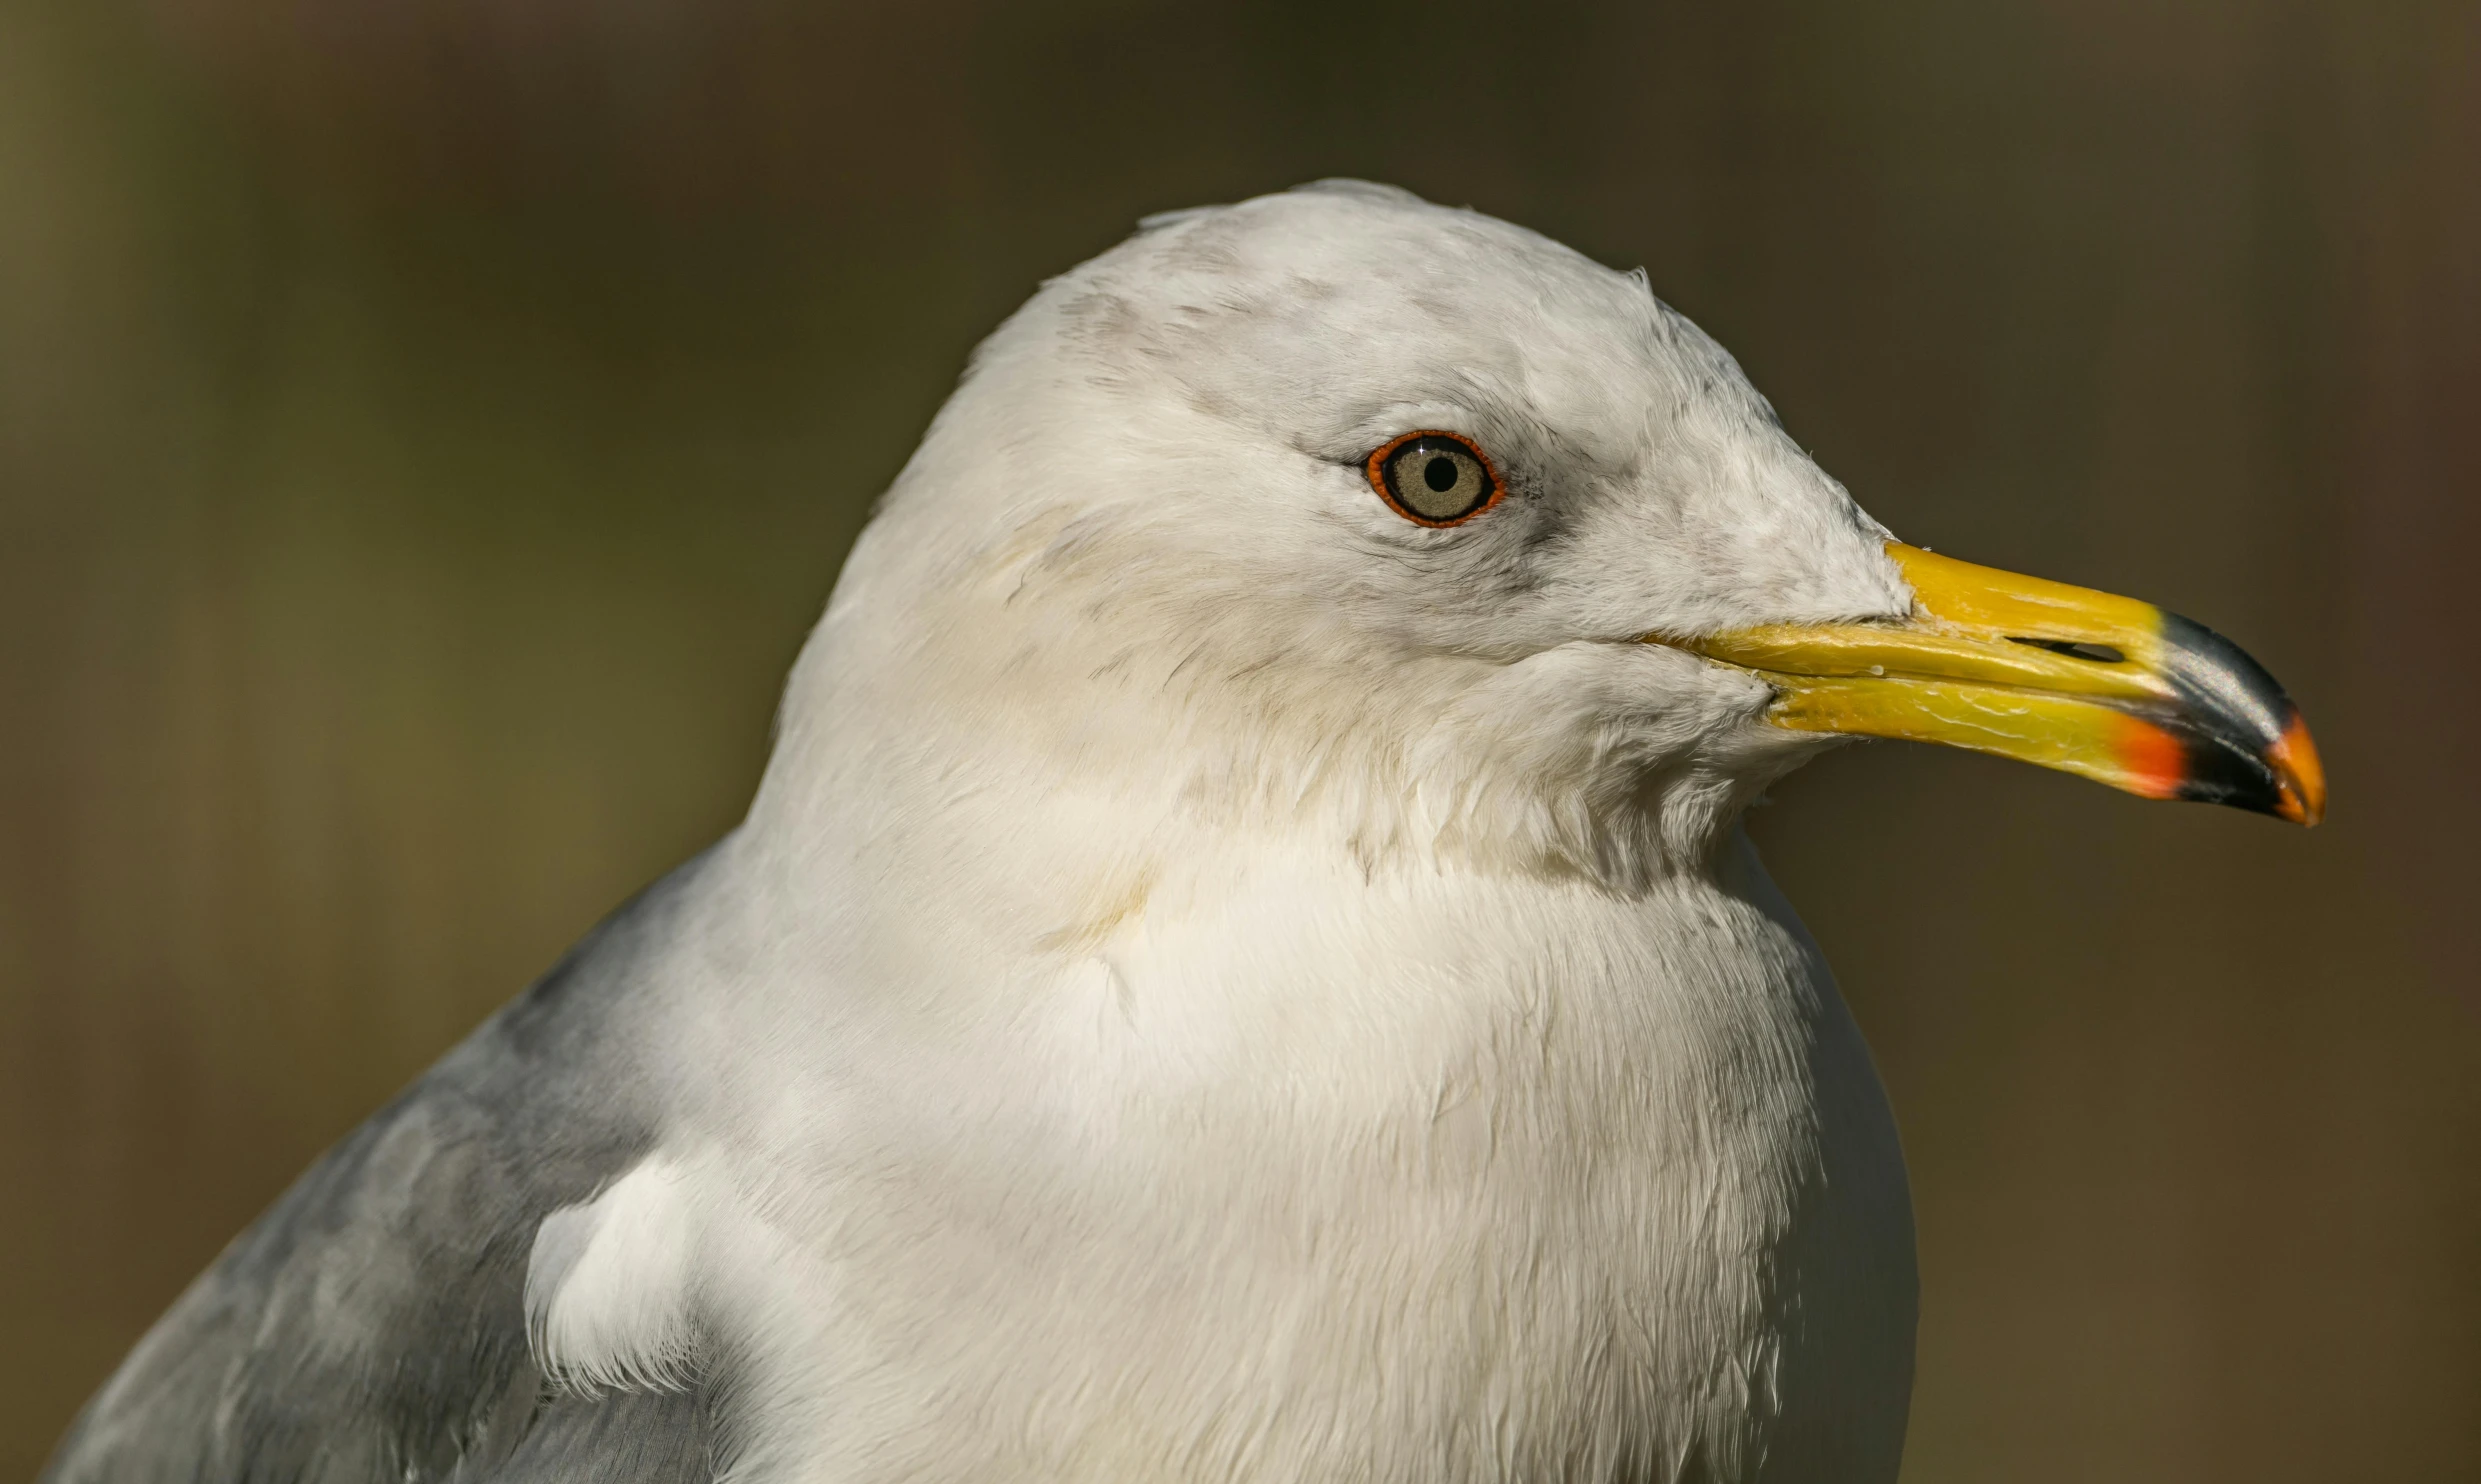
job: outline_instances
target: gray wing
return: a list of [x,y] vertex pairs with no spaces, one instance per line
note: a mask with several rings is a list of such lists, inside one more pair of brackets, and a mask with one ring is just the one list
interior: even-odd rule
[[704,1391],[578,1395],[550,1388],[529,1354],[521,1296],[532,1239],[545,1214],[590,1197],[651,1147],[656,1123],[620,1024],[645,984],[647,953],[678,921],[701,864],[693,861],[616,913],[546,976],[318,1162],[193,1284],[83,1411],[42,1477],[49,1484],[293,1484],[589,1478],[621,1484],[664,1484],[713,1478],[713,1397]]

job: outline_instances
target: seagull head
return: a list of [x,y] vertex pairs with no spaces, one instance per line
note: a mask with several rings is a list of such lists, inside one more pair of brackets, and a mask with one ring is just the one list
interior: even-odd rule
[[941,778],[960,809],[996,791],[1193,827],[1325,831],[1367,861],[1452,859],[1629,885],[1705,859],[1755,792],[1826,745],[1857,735],[1952,744],[2064,769],[2143,795],[2211,800],[2313,823],[2324,800],[2316,756],[2296,710],[2261,667],[2210,631],[2147,604],[1973,566],[1898,543],[1794,443],[1730,355],[1628,274],[1511,224],[1373,185],[1331,184],[1149,220],[1133,239],[1049,283],[985,343],[861,540],[793,682],[766,800],[882,810],[895,775]]

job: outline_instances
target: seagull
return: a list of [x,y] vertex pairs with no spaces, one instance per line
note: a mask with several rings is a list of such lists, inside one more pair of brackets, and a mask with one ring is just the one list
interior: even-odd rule
[[1624,273],[1517,226],[1364,182],[1332,182],[1164,217],[1042,288],[986,341],[862,534],[787,683],[771,756],[743,823],[597,927],[542,979],[318,1162],[180,1298],[78,1418],[43,1477],[58,1483],[595,1480],[606,1484],[1262,1481],[1871,1484],[1896,1478],[1911,1382],[1918,1283],[1906,1173],[1886,1095],[1825,963],[1753,853],[1739,820],[1773,779],[1850,737],[1922,740],[2026,760],[2150,797],[2204,800],[2314,824],[2325,783],[2301,716],[2261,666],[2206,628],[2141,602],[1984,568],[1896,541],[1803,453],[1727,352]]

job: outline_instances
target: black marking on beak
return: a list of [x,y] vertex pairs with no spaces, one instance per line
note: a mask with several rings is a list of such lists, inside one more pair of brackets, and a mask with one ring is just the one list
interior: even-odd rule
[[2278,752],[2287,735],[2300,727],[2300,712],[2277,681],[2243,649],[2200,623],[2166,611],[2162,623],[2166,672],[2182,703],[2175,714],[2158,719],[2182,741],[2187,768],[2178,789],[2181,798],[2288,817],[2301,806],[2290,791],[2301,784],[2278,773]]

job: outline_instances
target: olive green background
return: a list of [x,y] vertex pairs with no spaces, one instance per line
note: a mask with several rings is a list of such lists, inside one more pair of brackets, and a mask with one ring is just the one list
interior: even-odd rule
[[1354,173],[1505,215],[1629,266],[1736,351],[1800,438],[1895,530],[1939,550],[2154,598],[2237,637],[2292,686],[2330,763],[2334,817],[2314,834],[2235,813],[2149,804],[2019,766],[1898,746],[1847,749],[1787,783],[1753,827],[1840,971],[1890,1081],[1917,1182],[1926,1299],[1908,1481],[2481,1479],[2481,936],[2474,902],[2481,694],[2472,594],[2481,499],[2481,7],[2360,0],[1471,5],[1034,3],[857,6],[689,0],[0,0],[0,1476],[22,1476],[152,1315],[294,1173],[625,895],[733,822],[762,762],[775,687],[861,519],[981,334],[1043,276],[1113,242],[1141,213]]

